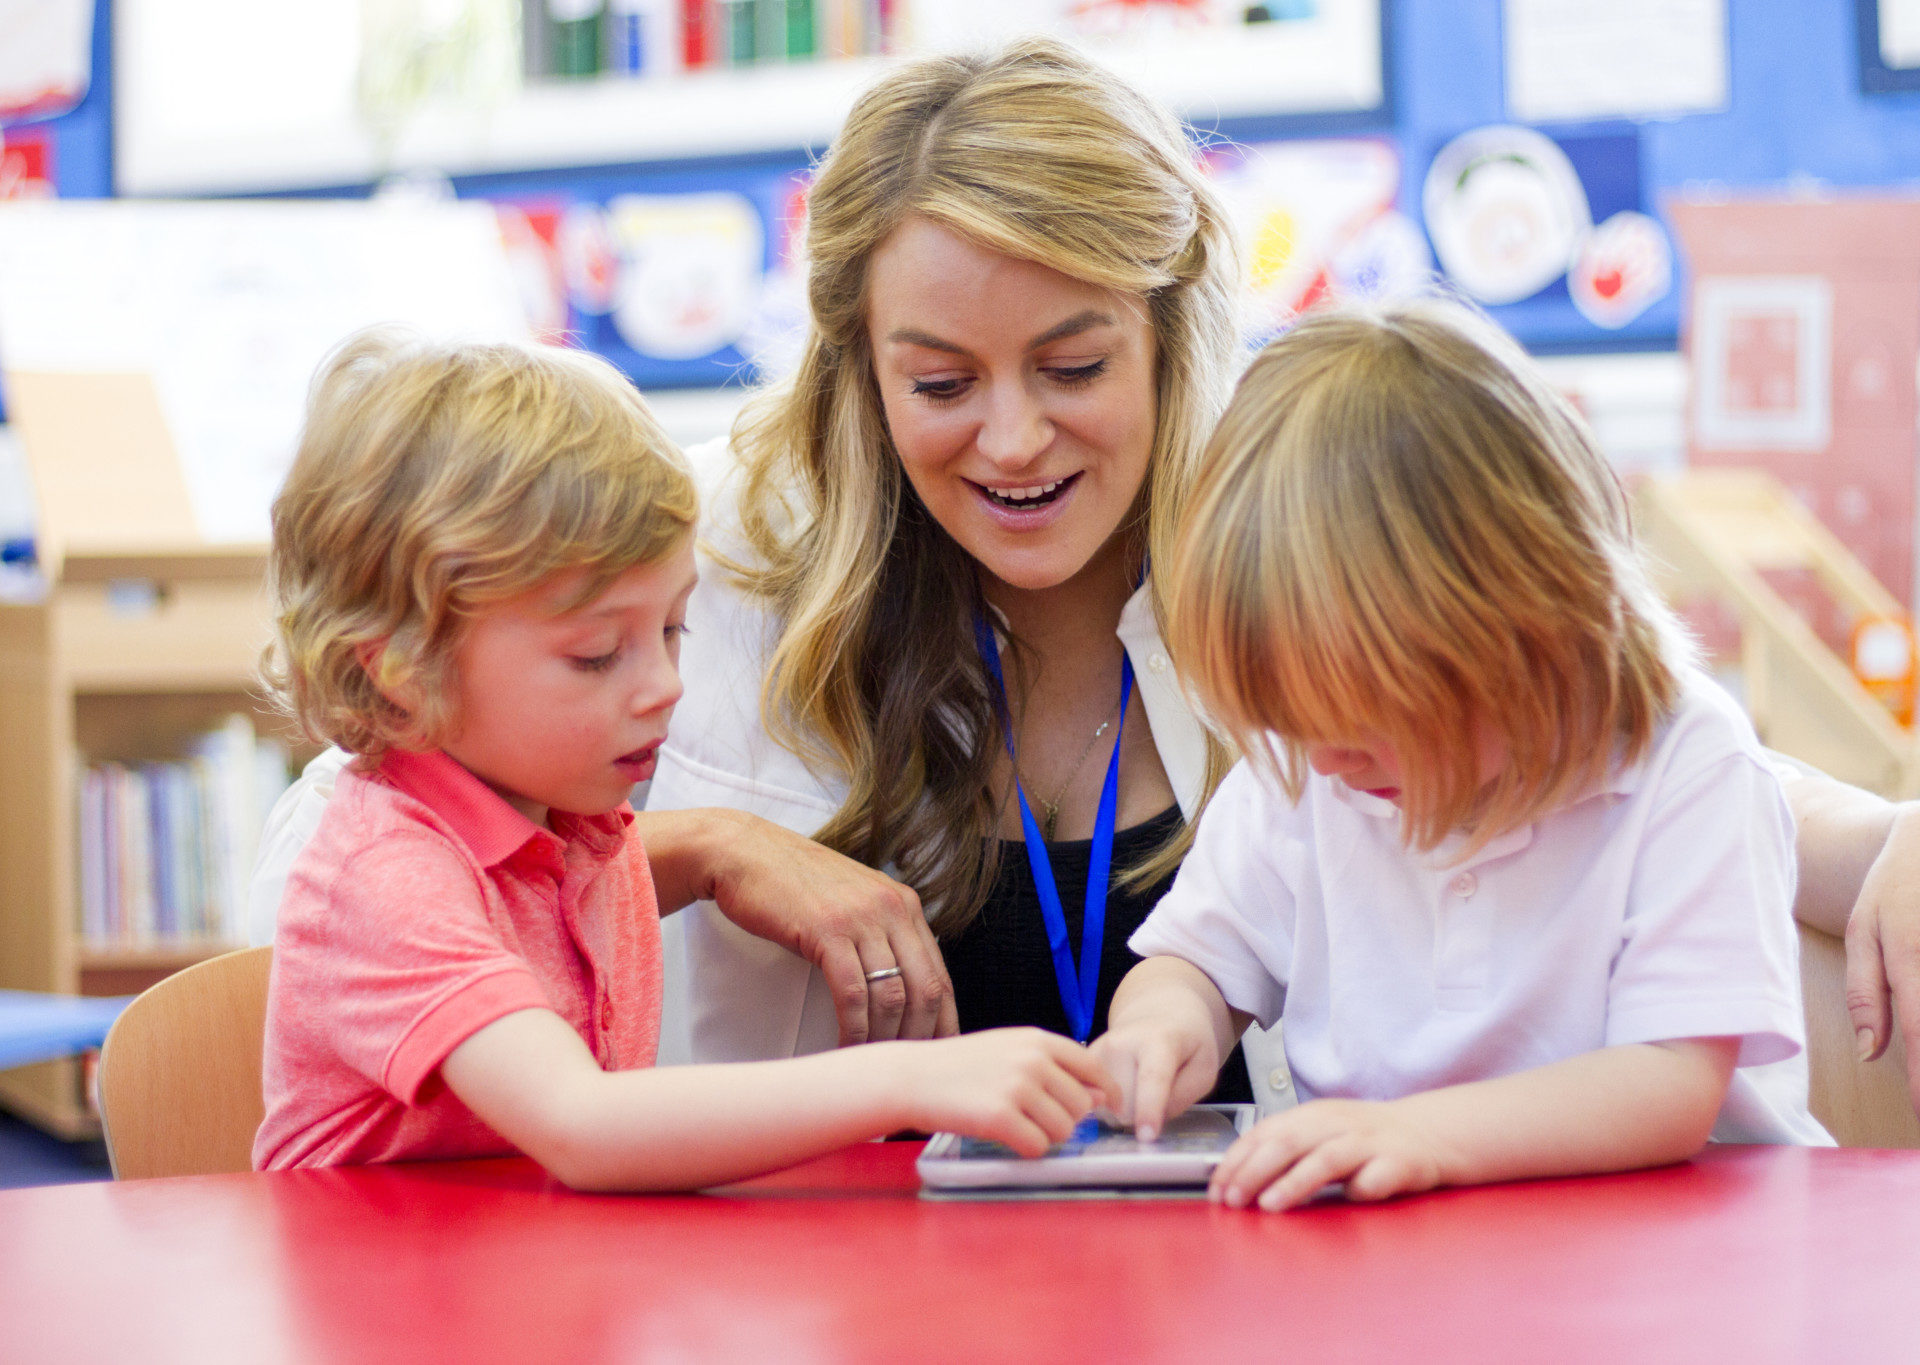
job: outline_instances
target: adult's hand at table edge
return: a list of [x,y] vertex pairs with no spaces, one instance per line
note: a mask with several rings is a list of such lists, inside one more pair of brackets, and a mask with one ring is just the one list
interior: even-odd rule
[[[890,877],[765,819],[736,811],[717,808],[640,814],[636,823],[653,865],[663,913],[698,899],[711,899],[733,923],[808,960],[822,971],[834,998],[842,1046],[864,1042],[949,1036],[959,1033],[951,982],[915,891]],[[898,975],[871,982],[868,974],[898,967]]]
[[1880,1056],[1889,1044],[1894,1026],[1900,1028],[1905,1044],[1910,1101],[1920,1113],[1920,802],[1904,802],[1898,809],[1884,844],[1869,869],[1848,920],[1846,932],[1846,996],[1851,1020],[1860,1038],[1860,1055],[1864,1061]]

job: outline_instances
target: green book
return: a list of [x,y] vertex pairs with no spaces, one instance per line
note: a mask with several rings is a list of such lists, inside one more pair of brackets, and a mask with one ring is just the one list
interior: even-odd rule
[[582,15],[578,13],[584,6],[578,3],[558,5],[548,1],[547,53],[550,75],[563,78],[591,77],[600,71],[604,39],[602,6],[594,5],[589,13]]
[[737,65],[750,64],[757,60],[758,53],[757,32],[757,0],[723,0],[727,58],[730,64]]
[[817,40],[815,30],[815,0],[785,0],[786,20],[786,54],[790,59],[809,58],[815,56]]

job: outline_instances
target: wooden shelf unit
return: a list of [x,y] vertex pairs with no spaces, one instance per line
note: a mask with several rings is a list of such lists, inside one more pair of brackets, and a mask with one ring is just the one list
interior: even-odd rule
[[[197,942],[110,949],[84,944],[78,933],[77,783],[85,761],[158,760],[180,757],[186,744],[236,710],[253,710],[263,731],[278,728],[263,712],[252,679],[270,628],[262,549],[71,553],[54,563],[49,593],[39,604],[0,604],[0,987],[96,995],[133,994],[172,972],[237,945]],[[98,1133],[77,1061],[61,1061],[0,1073],[0,1105],[57,1135],[76,1139]]]

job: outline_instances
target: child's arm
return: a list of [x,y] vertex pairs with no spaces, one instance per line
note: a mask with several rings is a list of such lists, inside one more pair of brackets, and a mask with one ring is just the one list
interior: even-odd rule
[[1230,1150],[1213,1176],[1209,1196],[1229,1206],[1278,1210],[1300,1204],[1329,1182],[1345,1180],[1349,1199],[1374,1200],[1440,1186],[1633,1169],[1686,1159],[1705,1145],[1727,1090],[1740,1044],[1738,1038],[1704,1038],[1608,1047],[1515,1075],[1443,1088],[1386,1102],[1323,1099],[1261,1121]]
[[1131,1121],[1142,1138],[1153,1140],[1167,1119],[1183,1112],[1212,1089],[1222,1064],[1251,1019],[1247,1014],[1231,1010],[1212,980],[1197,967],[1175,956],[1154,956],[1138,964],[1120,983],[1109,1011],[1109,1030],[1092,1044],[1093,1055],[1108,1069],[1120,1091],[1119,1113]]
[[1079,1044],[1037,1029],[1003,1029],[935,1042],[887,1043],[781,1061],[605,1072],[570,1026],[552,1011],[527,1009],[505,1016],[467,1038],[441,1063],[440,1074],[454,1093],[486,1123],[572,1188],[596,1190],[684,1190],[701,1188],[786,1166],[840,1146],[904,1128],[951,1129],[1000,1141],[1030,1157],[1069,1135],[1076,1121],[1108,1097],[1112,1087],[1100,1065]]
[[[638,812],[632,829],[646,849],[661,914],[672,913],[697,900],[713,900],[731,922],[818,965],[833,992],[843,1046],[874,1039],[945,1037],[959,1032],[951,982],[916,893],[894,879],[767,820],[738,811],[714,808]],[[866,972],[898,965],[901,975],[869,986]]]

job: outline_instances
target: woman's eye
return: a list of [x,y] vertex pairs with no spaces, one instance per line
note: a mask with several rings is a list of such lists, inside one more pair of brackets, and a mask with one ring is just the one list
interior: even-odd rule
[[617,648],[603,655],[593,656],[570,656],[569,661],[577,670],[592,673],[606,672],[619,660],[620,652]]
[[1105,357],[1082,365],[1051,368],[1048,373],[1055,382],[1069,388],[1080,387],[1090,383],[1101,375],[1107,369],[1108,361]]
[[923,397],[938,402],[949,401],[960,396],[964,388],[964,382],[958,379],[940,379],[936,380],[912,380],[911,391],[914,396]]

